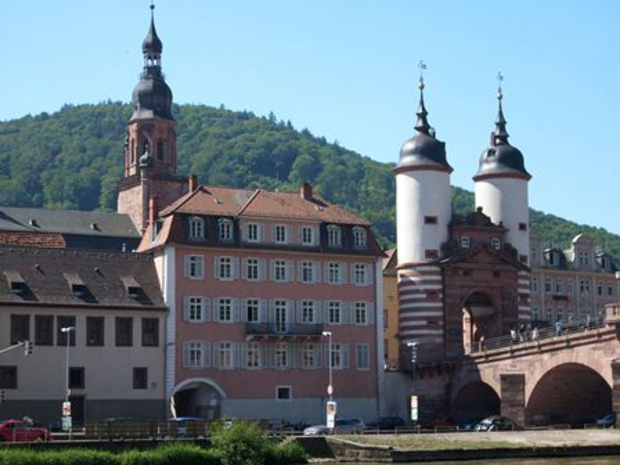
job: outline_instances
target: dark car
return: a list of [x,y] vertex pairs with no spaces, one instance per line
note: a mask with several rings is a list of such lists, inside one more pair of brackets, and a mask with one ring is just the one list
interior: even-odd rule
[[474,431],[484,432],[497,431],[510,431],[517,430],[518,428],[517,424],[512,420],[506,417],[501,416],[497,415],[493,415],[484,419],[477,424]]
[[376,420],[377,421],[371,422],[367,425],[367,429],[372,430],[393,430],[407,426],[403,418],[396,416],[391,416],[389,417],[381,417]]

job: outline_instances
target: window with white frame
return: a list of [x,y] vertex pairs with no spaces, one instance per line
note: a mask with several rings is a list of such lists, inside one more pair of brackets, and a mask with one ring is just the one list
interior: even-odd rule
[[272,261],[272,277],[273,281],[278,282],[288,282],[288,269],[287,262],[284,260],[277,259]]
[[307,261],[302,261],[300,264],[300,281],[303,283],[315,283],[315,267],[313,262]]
[[218,237],[220,242],[232,242],[234,238],[233,231],[233,222],[228,219],[220,219],[218,223]]
[[246,368],[251,369],[257,369],[261,367],[261,352],[259,343],[253,342],[249,342],[251,343],[247,343],[246,364]]
[[572,279],[567,279],[567,292],[569,295],[573,295],[574,293],[574,280]]
[[234,276],[234,262],[232,257],[216,257],[215,264],[216,268],[215,272],[216,276],[219,280],[233,280]]
[[288,343],[276,343],[274,349],[274,367],[280,369],[284,369],[288,367],[288,356],[289,358]]
[[291,401],[292,399],[292,387],[290,386],[276,386],[276,401]]
[[204,297],[196,296],[188,296],[185,300],[185,320],[191,322],[202,322],[208,320],[207,315],[206,300]]
[[205,237],[205,228],[204,219],[197,217],[191,217],[189,220],[189,240],[203,240]]
[[553,319],[553,311],[551,308],[547,308],[545,311],[545,319],[547,322],[551,322]]
[[538,256],[537,248],[536,246],[532,246],[531,251],[531,259],[534,264],[537,260],[537,254]]
[[311,324],[315,323],[316,319],[315,310],[315,302],[312,300],[302,300],[301,303],[301,323]]
[[309,369],[318,367],[317,345],[314,343],[303,343],[301,349],[300,364],[303,369]]
[[369,344],[356,344],[356,369],[361,370],[370,370],[370,351]]
[[245,302],[245,314],[247,322],[255,323],[260,321],[260,303],[259,299],[246,299]]
[[338,285],[342,283],[342,268],[343,268],[341,263],[333,262],[327,262],[327,283],[332,284]]
[[253,258],[245,258],[244,276],[246,280],[251,281],[258,281],[260,278],[259,259]]
[[219,369],[231,369],[234,367],[233,350],[233,343],[229,342],[219,342],[218,363]]
[[609,296],[613,296],[614,294],[614,288],[613,283],[609,282],[608,284],[607,282],[607,295]]
[[366,302],[354,302],[354,314],[355,324],[359,325],[363,325],[367,324],[368,320],[368,311]]
[[260,242],[261,238],[260,229],[260,225],[257,223],[247,223],[246,226],[246,240],[249,242]]
[[500,250],[501,246],[501,242],[500,238],[496,237],[492,237],[491,240],[491,244],[492,248],[497,249],[495,250]]
[[208,345],[198,341],[187,341],[183,343],[184,353],[184,367],[189,368],[202,368],[208,365],[207,363],[208,359],[207,349]]
[[302,226],[301,229],[301,241],[302,245],[307,246],[311,246],[315,245],[315,241],[314,236],[315,238],[314,228],[310,226]]
[[532,293],[538,293],[539,288],[538,287],[538,278],[536,277],[532,277],[531,282],[531,287]]
[[556,278],[555,283],[555,293],[558,294],[564,293],[563,292],[563,288],[564,288],[563,284],[563,280],[560,278]]
[[186,255],[184,258],[184,265],[185,277],[192,279],[202,279],[204,276],[204,257],[201,255]]
[[355,249],[362,250],[367,248],[367,233],[365,229],[360,227],[353,227],[353,245]]
[[346,368],[346,348],[344,344],[335,343],[337,344],[332,344],[331,359],[331,365],[333,369],[339,370]]
[[328,312],[327,319],[330,324],[340,324],[342,320],[342,306],[340,301],[328,301]]
[[545,278],[545,292],[549,292],[548,293],[552,291],[552,279],[550,278]]
[[363,264],[353,264],[353,281],[355,285],[362,286],[368,284],[367,273],[367,265]]
[[589,280],[581,280],[580,283],[580,294],[583,296],[588,296],[590,293],[590,284]]
[[470,237],[468,236],[462,236],[461,239],[461,247],[464,248],[469,248],[470,246]]
[[216,302],[218,303],[217,312],[218,317],[218,321],[223,322],[233,322],[233,302],[231,298],[221,298]]
[[280,244],[284,244],[288,243],[288,227],[285,225],[275,225],[273,229],[274,238],[274,242]]
[[332,247],[333,248],[337,247],[341,247],[342,243],[342,234],[341,227],[336,225],[328,225],[327,228],[328,243],[328,247]]

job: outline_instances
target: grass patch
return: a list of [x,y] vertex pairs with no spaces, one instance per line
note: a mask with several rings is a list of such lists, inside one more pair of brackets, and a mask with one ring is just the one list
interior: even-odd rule
[[507,442],[503,441],[488,441],[482,440],[476,441],[472,441],[453,439],[446,437],[439,438],[429,435],[422,435],[413,434],[409,435],[353,435],[344,437],[348,440],[362,445],[392,447],[396,449],[405,450],[427,451],[446,450],[479,450],[503,448],[504,449],[514,449],[528,447],[532,447],[532,445]]

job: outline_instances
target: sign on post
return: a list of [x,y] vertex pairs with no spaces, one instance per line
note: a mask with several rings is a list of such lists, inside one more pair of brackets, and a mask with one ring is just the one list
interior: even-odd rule
[[335,426],[335,422],[337,411],[337,405],[336,401],[328,401],[326,405],[326,418],[327,416],[326,426],[332,430]]
[[71,416],[71,402],[69,401],[64,401],[62,404],[62,416],[64,417]]
[[416,395],[411,395],[410,400],[410,417],[411,421],[415,421],[414,422],[418,420],[418,396]]
[[64,432],[68,432],[72,430],[72,417],[70,416],[63,416],[62,419],[62,431]]

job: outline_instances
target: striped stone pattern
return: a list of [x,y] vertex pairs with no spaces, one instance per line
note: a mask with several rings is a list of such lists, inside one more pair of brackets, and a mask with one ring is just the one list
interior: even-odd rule
[[413,341],[424,343],[443,343],[443,286],[441,270],[438,266],[426,265],[416,265],[400,269],[398,273],[399,325],[399,336],[402,343]]
[[518,271],[518,293],[519,297],[518,306],[518,321],[527,323],[531,321],[531,273],[528,271]]

